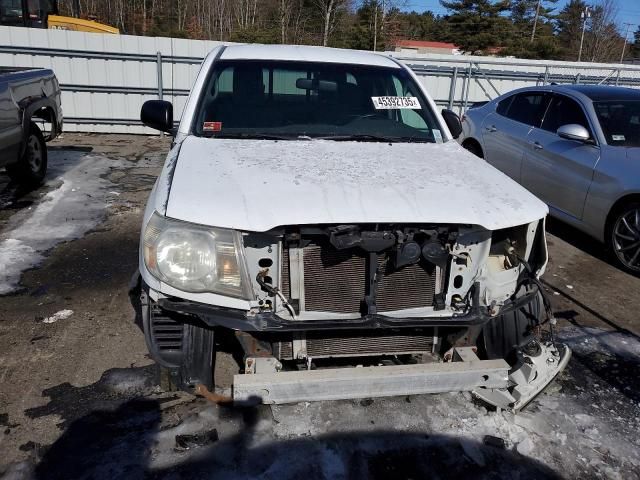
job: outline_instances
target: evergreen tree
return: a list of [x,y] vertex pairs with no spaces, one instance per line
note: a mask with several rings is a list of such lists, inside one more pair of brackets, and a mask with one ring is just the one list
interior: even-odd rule
[[508,43],[513,34],[513,26],[509,19],[500,14],[510,9],[510,0],[453,0],[449,1],[441,0],[441,5],[452,13],[446,18],[447,26],[447,39],[458,46],[465,53],[478,53],[486,50],[491,47],[502,47]]
[[442,40],[444,31],[443,25],[444,21],[439,17],[435,16],[433,12],[427,11],[420,13],[414,11],[402,14],[398,17],[399,27],[402,36],[407,39],[414,40],[424,40],[435,41]]
[[511,19],[513,23],[514,35],[504,54],[524,58],[555,58],[559,53],[559,47],[554,34],[555,6],[556,0],[515,0],[511,7]]
[[568,60],[576,60],[578,53],[583,22],[581,16],[587,5],[583,0],[571,0],[565,6],[559,14],[557,20],[557,28],[558,32],[557,36],[561,49],[561,58]]

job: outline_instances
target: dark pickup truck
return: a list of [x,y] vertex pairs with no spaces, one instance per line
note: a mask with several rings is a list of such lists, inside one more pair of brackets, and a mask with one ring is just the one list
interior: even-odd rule
[[[60,87],[54,72],[48,69],[12,68],[0,67],[0,167],[4,167],[12,180],[20,183],[36,185],[43,181],[47,167],[47,157],[46,142],[56,137],[62,131],[63,119],[60,95]],[[47,131],[43,132],[38,123],[48,126]]]

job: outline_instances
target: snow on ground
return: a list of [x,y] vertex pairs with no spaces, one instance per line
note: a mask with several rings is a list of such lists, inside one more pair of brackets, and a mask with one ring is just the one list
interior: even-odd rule
[[[637,383],[617,382],[616,367],[625,361],[635,362],[625,366],[636,371],[640,363],[640,340],[632,335],[595,329],[571,327],[563,330],[559,337],[575,351],[567,370],[524,410],[518,414],[493,410],[473,400],[469,393],[456,393],[375,399],[368,401],[309,402],[293,405],[279,405],[271,407],[273,422],[259,422],[252,432],[251,440],[244,443],[244,448],[259,450],[278,442],[285,451],[289,443],[303,450],[285,458],[274,457],[264,474],[266,478],[289,474],[312,462],[322,478],[348,478],[354,456],[336,451],[336,442],[372,456],[379,451],[425,449],[445,455],[443,464],[466,463],[507,476],[502,478],[547,478],[551,472],[537,471],[537,463],[525,464],[527,459],[550,468],[560,476],[571,478],[640,478],[640,406]],[[517,455],[500,457],[503,464],[497,465],[496,449],[487,447],[484,440],[487,435],[504,439],[506,453]],[[162,468],[177,460],[159,451],[150,464],[151,468]],[[587,362],[595,358],[604,359],[603,370],[599,371]],[[205,415],[209,422],[220,410],[212,406]],[[210,462],[221,454],[212,447]],[[163,439],[171,438],[174,432],[169,430],[162,433]],[[312,440],[313,447],[300,444],[303,439]],[[205,411],[191,422],[201,423]],[[230,478],[243,478],[228,472]],[[636,373],[630,372],[629,378],[636,378]]]
[[54,323],[58,321],[59,320],[63,320],[69,318],[74,313],[73,310],[68,309],[64,309],[64,310],[59,311],[50,316],[43,319],[43,323],[48,324]]
[[0,294],[9,293],[17,289],[22,272],[39,264],[43,261],[45,253],[59,243],[81,237],[89,230],[95,227],[103,216],[108,205],[109,190],[113,190],[113,184],[102,177],[111,169],[120,166],[122,162],[93,154],[74,155],[69,152],[51,151],[49,155],[49,167],[48,180],[44,188],[51,188],[38,204],[14,216],[4,232],[0,232]]

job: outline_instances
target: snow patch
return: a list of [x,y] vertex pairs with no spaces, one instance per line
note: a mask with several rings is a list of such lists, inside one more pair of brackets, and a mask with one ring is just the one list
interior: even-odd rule
[[571,327],[562,328],[559,333],[559,340],[567,344],[574,352],[582,354],[588,354],[599,353],[610,356],[617,355],[626,359],[638,359],[640,356],[640,342],[636,337],[622,332],[602,330],[602,329],[587,327]]
[[51,316],[47,317],[43,320],[43,323],[49,324],[57,322],[59,320],[63,320],[69,318],[74,313],[73,310],[67,309],[65,309],[57,312]]
[[5,232],[0,233],[0,295],[9,293],[17,288],[22,272],[40,264],[44,257],[44,253],[60,243],[82,237],[86,232],[97,225],[105,213],[108,188],[114,186],[111,182],[102,178],[110,169],[121,165],[120,161],[97,155],[87,155],[75,156],[67,152],[51,151],[49,159],[51,180],[47,181],[47,187],[55,187],[45,195],[37,206],[15,215]]

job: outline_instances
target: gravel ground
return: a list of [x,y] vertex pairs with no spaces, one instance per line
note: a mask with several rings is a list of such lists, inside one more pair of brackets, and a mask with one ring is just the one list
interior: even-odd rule
[[[170,143],[167,138],[132,136],[67,134],[50,144],[50,172],[44,186],[32,192],[18,189],[0,172],[0,258],[24,259],[27,251],[36,260],[19,266],[21,271],[0,268],[0,315],[0,474],[7,478],[328,478],[640,478],[640,386],[636,378],[640,359],[640,323],[638,319],[640,280],[616,269],[602,255],[600,245],[572,229],[549,221],[550,262],[545,278],[560,323],[559,334],[575,351],[568,368],[540,397],[518,415],[491,411],[462,393],[237,409],[214,406],[185,394],[163,394],[155,384],[155,373],[127,295],[127,283],[137,264],[138,239],[142,210]],[[238,367],[229,353],[221,353],[217,365],[219,386],[224,387]]]

